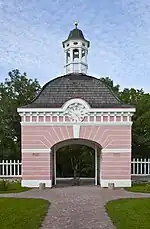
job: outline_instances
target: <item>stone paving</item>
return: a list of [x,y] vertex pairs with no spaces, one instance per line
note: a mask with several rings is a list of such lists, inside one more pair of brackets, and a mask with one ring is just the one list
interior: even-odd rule
[[42,225],[41,229],[113,229],[115,228],[112,223],[105,210],[104,206],[106,202],[113,199],[126,198],[131,198],[150,197],[150,194],[144,194],[128,192],[122,189],[114,190],[107,189],[94,186],[76,186],[72,187],[59,188],[47,189],[43,191],[39,191],[38,189],[33,189],[26,192],[14,194],[1,194],[0,197],[4,197],[33,198],[40,198],[48,200],[52,203],[49,208],[48,213]]

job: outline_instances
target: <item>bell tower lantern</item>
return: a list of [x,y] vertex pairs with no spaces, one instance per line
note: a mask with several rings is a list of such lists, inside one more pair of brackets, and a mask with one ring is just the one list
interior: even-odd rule
[[62,42],[65,54],[65,72],[66,74],[73,73],[82,73],[87,74],[88,65],[87,63],[87,59],[88,49],[90,45],[90,42],[84,38],[82,31],[77,28],[78,24],[79,23],[75,22],[75,28],[72,30],[71,30],[67,40],[66,40]]

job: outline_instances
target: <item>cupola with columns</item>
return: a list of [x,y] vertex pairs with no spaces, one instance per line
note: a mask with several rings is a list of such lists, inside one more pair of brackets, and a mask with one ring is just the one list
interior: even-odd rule
[[73,73],[82,73],[87,74],[88,65],[87,63],[87,59],[88,49],[90,45],[90,42],[84,38],[82,31],[77,28],[78,24],[79,23],[75,22],[75,28],[72,30],[71,30],[67,40],[63,41],[63,46],[65,53],[65,72],[66,74]]

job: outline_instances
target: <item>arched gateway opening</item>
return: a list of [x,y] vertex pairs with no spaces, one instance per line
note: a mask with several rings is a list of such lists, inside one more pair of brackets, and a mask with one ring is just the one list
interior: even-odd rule
[[101,154],[100,154],[102,147],[97,143],[90,140],[84,139],[70,139],[68,140],[62,141],[56,144],[52,147],[53,161],[53,167],[52,165],[53,171],[53,177],[52,184],[54,185],[58,184],[69,185],[78,185],[91,184],[100,185],[100,158]]

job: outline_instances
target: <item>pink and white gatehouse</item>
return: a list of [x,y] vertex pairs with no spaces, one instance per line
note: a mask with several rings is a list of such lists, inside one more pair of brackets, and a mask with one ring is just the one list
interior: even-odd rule
[[131,118],[135,111],[134,107],[127,104],[123,104],[117,96],[100,79],[87,75],[87,55],[90,42],[84,38],[82,31],[77,28],[77,23],[74,28],[70,33],[67,39],[63,42],[63,46],[65,54],[65,74],[52,80],[45,84],[40,92],[31,104],[26,105],[18,109],[21,119],[21,130],[22,178],[22,186],[33,187],[38,187],[40,183],[45,183],[47,188],[56,185],[56,158],[57,150],[64,146],[72,144],[81,144],[86,145],[94,149],[95,153],[95,185],[99,185],[107,188],[109,183],[113,183],[117,187],[127,187],[131,186],[131,137],[132,123]]

